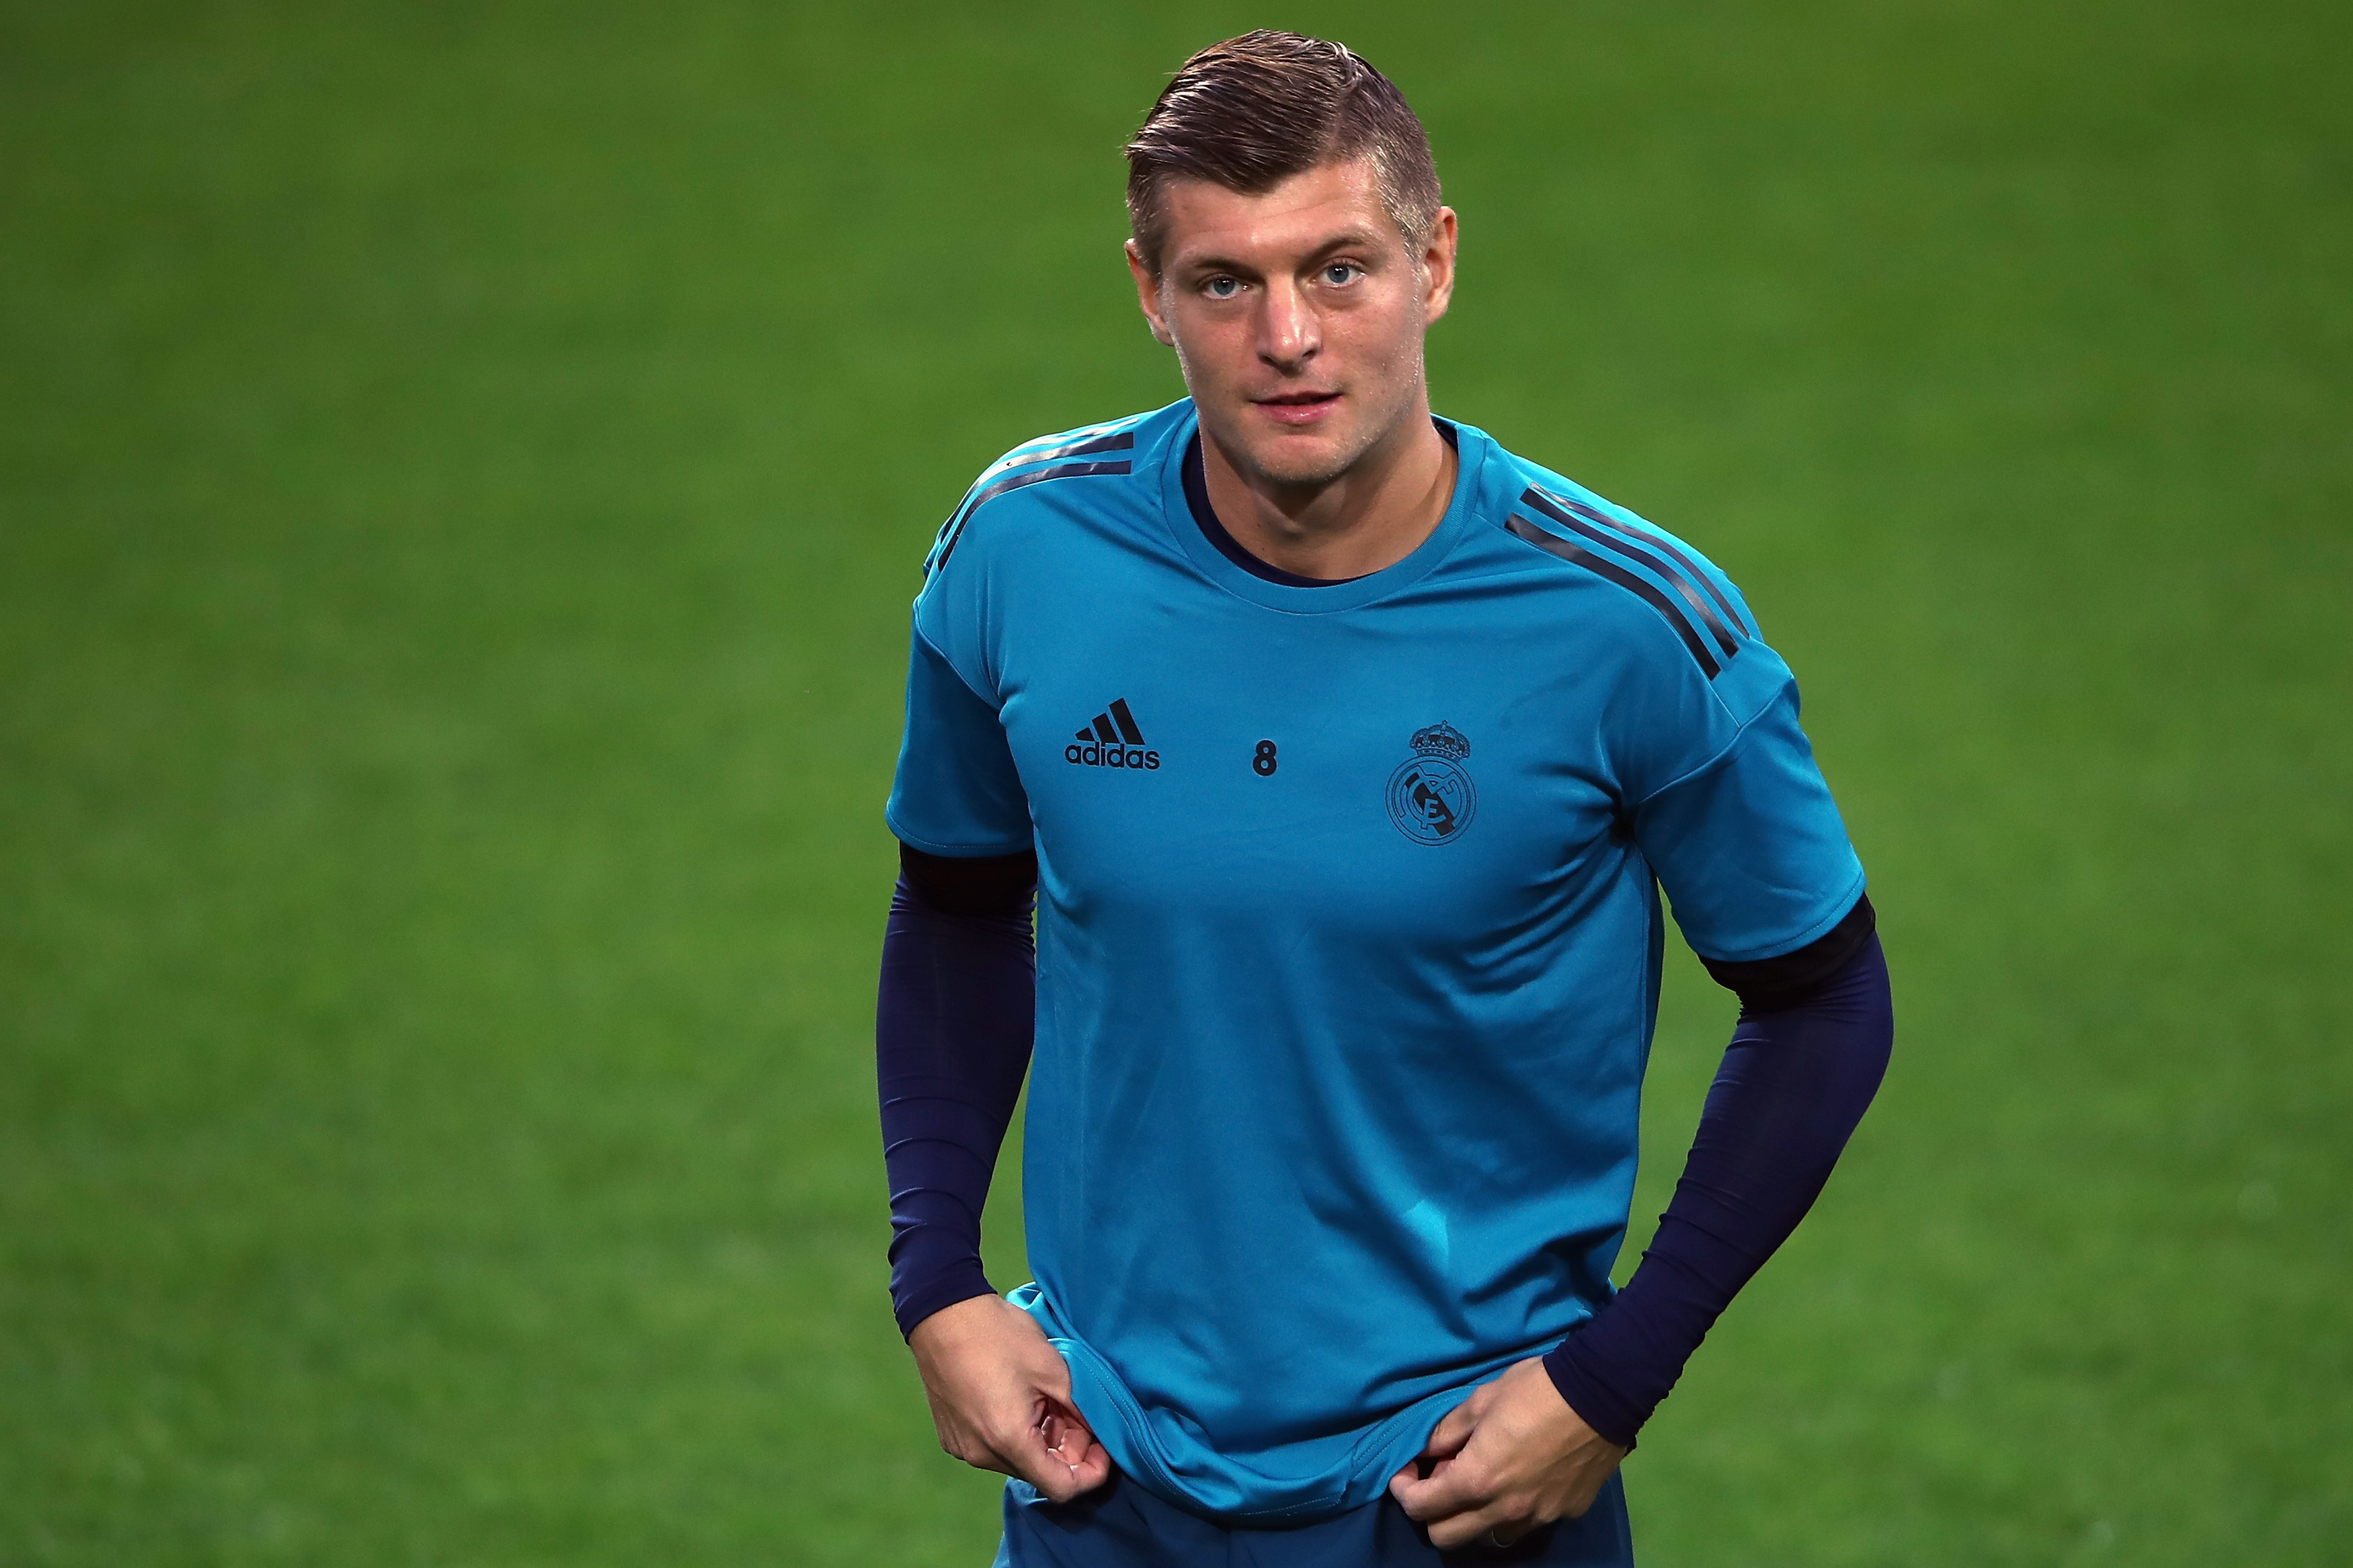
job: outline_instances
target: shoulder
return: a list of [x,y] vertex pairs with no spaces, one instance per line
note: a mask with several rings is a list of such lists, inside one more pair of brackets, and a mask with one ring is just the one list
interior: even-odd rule
[[[1140,462],[1179,422],[1187,404],[1038,436],[1007,451],[980,472],[940,529],[924,563],[927,577],[938,574],[975,534],[984,513],[991,531],[1007,516],[1060,512],[1071,507],[1120,509],[1142,495]],[[1095,481],[1070,489],[1059,481]],[[1039,508],[1036,502],[1050,500],[1059,504]]]
[[1495,446],[1482,484],[1488,518],[1508,540],[1494,548],[1519,552],[1521,563],[1588,592],[1591,601],[1611,607],[1602,619],[1611,629],[1674,667],[1704,679],[1719,701],[1746,718],[1781,691],[1788,671],[1765,643],[1746,602],[1726,574],[1694,545],[1554,470]]

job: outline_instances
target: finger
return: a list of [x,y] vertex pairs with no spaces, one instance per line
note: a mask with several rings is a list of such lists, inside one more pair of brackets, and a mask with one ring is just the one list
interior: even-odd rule
[[1041,1461],[1026,1467],[1018,1473],[1050,1501],[1060,1503],[1069,1501],[1103,1484],[1110,1477],[1113,1463],[1106,1450],[1097,1444],[1080,1462],[1069,1465],[1053,1456],[1044,1456]]
[[1104,1484],[1110,1478],[1113,1463],[1107,1450],[1099,1443],[1094,1445],[1082,1460],[1072,1465],[1071,1471],[1074,1496],[1082,1494]]
[[1448,1413],[1436,1426],[1422,1451],[1425,1457],[1436,1458],[1451,1458],[1461,1451],[1477,1427],[1479,1412],[1474,1407],[1484,1404],[1475,1395]]
[[1438,1479],[1459,1463],[1459,1457],[1433,1460],[1424,1454],[1391,1478],[1388,1489],[1402,1506],[1429,1495]]
[[1035,1418],[1039,1424],[1055,1423],[1058,1428],[1066,1427],[1082,1430],[1091,1430],[1084,1417],[1066,1397],[1057,1397],[1050,1392],[1040,1392],[1034,1402]]
[[1083,1415],[1066,1402],[1044,1395],[1039,1402],[1040,1435],[1045,1448],[1075,1466],[1100,1442]]
[[1050,1411],[1009,1445],[1015,1466],[1012,1472],[1028,1480],[1050,1500],[1064,1503],[1108,1477],[1109,1458],[1091,1431],[1074,1413]]
[[1060,1503],[1071,1500],[1082,1489],[1077,1469],[1055,1455],[1033,1447],[1030,1451],[1022,1455],[1016,1473],[1029,1482],[1049,1500]]
[[1100,1447],[1099,1441],[1083,1421],[1075,1417],[1056,1414],[1049,1416],[1041,1430],[1041,1439],[1047,1451],[1073,1466],[1082,1463],[1090,1453]]
[[1491,1500],[1487,1478],[1480,1470],[1457,1461],[1443,1462],[1427,1480],[1411,1480],[1403,1473],[1392,1479],[1391,1492],[1410,1519],[1426,1523],[1484,1506]]
[[1482,1507],[1427,1524],[1430,1543],[1442,1552],[1479,1542],[1509,1546],[1529,1528],[1500,1502],[1492,1501]]
[[1050,1450],[1070,1467],[1075,1495],[1092,1489],[1108,1479],[1113,1464],[1108,1451],[1082,1419],[1072,1414],[1065,1422],[1060,1443]]
[[1450,1511],[1460,1505],[1459,1492],[1467,1478],[1449,1473],[1461,1468],[1457,1462],[1475,1434],[1486,1402],[1487,1389],[1482,1387],[1440,1419],[1415,1463],[1392,1477],[1388,1487],[1393,1496],[1417,1521],[1443,1516],[1428,1511],[1433,1509]]

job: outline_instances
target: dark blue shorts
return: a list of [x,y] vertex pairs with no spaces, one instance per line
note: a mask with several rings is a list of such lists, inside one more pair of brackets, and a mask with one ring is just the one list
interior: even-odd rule
[[1070,1504],[1051,1504],[1025,1481],[1008,1481],[1004,1497],[1004,1532],[996,1568],[1630,1568],[1633,1559],[1621,1480],[1614,1474],[1585,1515],[1542,1528],[1504,1549],[1472,1547],[1440,1553],[1389,1497],[1324,1521],[1291,1528],[1228,1528],[1169,1505],[1114,1471],[1112,1481]]

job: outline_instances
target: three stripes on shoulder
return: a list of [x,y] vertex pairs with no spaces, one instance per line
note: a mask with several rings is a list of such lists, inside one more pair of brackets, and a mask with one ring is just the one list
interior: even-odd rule
[[[1757,636],[1704,570],[1664,538],[1645,534],[1592,507],[1532,486],[1519,498],[1522,504],[1577,536],[1568,540],[1515,513],[1504,524],[1513,535],[1555,556],[1588,570],[1638,595],[1665,619],[1712,681],[1737,653],[1742,640]],[[1671,599],[1659,584],[1628,568],[1637,564],[1673,589],[1683,603]],[[1697,627],[1704,626],[1722,658],[1720,662]]]
[[[1065,462],[1057,459],[1086,458],[1095,454],[1132,450],[1135,440],[1132,429],[1090,437],[1058,447],[1007,457],[986,471],[969,497],[944,527],[926,569],[928,574],[943,570],[976,510],[997,496],[1023,487],[1052,479],[1099,475],[1124,475],[1132,469],[1129,458]],[[1037,468],[1038,464],[1054,465]]]

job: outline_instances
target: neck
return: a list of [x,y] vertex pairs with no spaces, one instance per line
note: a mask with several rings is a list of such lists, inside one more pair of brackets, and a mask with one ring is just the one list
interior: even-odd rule
[[1219,520],[1243,548],[1279,569],[1302,576],[1330,580],[1365,576],[1400,561],[1421,544],[1442,521],[1451,499],[1459,458],[1430,422],[1426,396],[1417,398],[1408,415],[1342,474],[1322,484],[1293,487],[1255,475],[1235,463],[1205,426],[1202,445],[1204,480]]

